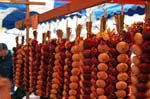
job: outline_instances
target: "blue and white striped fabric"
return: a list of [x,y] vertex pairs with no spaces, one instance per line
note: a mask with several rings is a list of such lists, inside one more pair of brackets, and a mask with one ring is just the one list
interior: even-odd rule
[[[133,16],[133,14],[137,14],[141,15],[145,13],[145,9],[144,11],[145,7],[144,5],[139,5],[129,4],[125,4],[124,7],[124,11],[125,15]],[[119,4],[109,4],[105,6],[106,11],[107,15],[107,18],[109,18],[113,16],[121,13],[121,5]],[[97,19],[102,18],[100,17],[104,16],[104,12],[103,8],[98,8],[93,11],[93,12]]]
[[[0,3],[0,15],[1,13],[0,17],[1,21],[0,19],[0,26],[2,27],[6,27],[4,28],[10,29],[14,28],[15,22],[20,20],[25,19],[26,5],[24,4],[16,4],[4,3]],[[30,5],[30,16],[34,15],[35,14],[40,14],[50,10],[54,8],[62,5],[67,3],[69,2],[54,0],[39,0],[39,2],[42,1],[40,2],[44,2],[47,4],[45,5]],[[38,1],[36,0],[28,0],[31,1]]]

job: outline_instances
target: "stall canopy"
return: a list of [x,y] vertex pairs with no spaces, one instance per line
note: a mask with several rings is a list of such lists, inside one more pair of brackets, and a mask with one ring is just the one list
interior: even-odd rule
[[[96,18],[98,19],[102,17],[103,15],[104,17],[104,8],[106,11],[107,18],[109,18],[113,16],[121,13],[121,6],[123,5],[120,4],[106,4],[106,6],[100,6],[93,10],[93,12]],[[143,5],[127,4],[124,4],[123,6],[124,8],[124,14],[129,16],[133,16],[135,14],[143,15],[145,12],[145,6]]]
[[[7,28],[7,29],[11,29],[15,27],[14,25],[16,21],[17,21],[21,20],[25,18],[25,14],[26,6],[25,4],[14,4],[4,3],[0,3],[0,17],[2,25],[0,26]],[[61,6],[70,2],[69,0],[42,0],[40,1],[45,2],[49,3],[44,6],[45,7],[40,6],[36,7],[37,6],[31,7],[30,8],[30,16],[31,16],[35,14],[39,14],[54,8]],[[124,7],[124,11],[126,15],[128,15],[132,16],[134,14],[144,14],[144,5],[125,4]],[[105,7],[107,11],[107,17],[109,18],[115,15],[120,13],[121,9],[121,5],[119,4],[109,4],[105,6]],[[69,17],[73,18],[75,16],[81,17],[83,15],[87,15],[86,10],[82,10],[82,11],[68,15],[57,18],[60,20]],[[102,7],[97,7],[97,8],[93,10],[94,15],[98,18],[102,17],[104,13],[104,9],[103,11]],[[52,20],[55,21],[56,21],[56,19]],[[41,0],[37,0],[39,1]]]
[[[1,27],[4,27],[8,29],[11,29],[15,27],[15,22],[20,20],[25,19],[26,9],[26,5],[24,4],[18,4],[6,3],[0,2],[0,15],[1,23]],[[44,2],[47,4],[45,5],[30,5],[30,16],[37,14],[39,14],[47,11],[52,9],[63,5],[67,3],[69,3],[69,1],[61,0],[28,0],[31,1],[37,1]]]

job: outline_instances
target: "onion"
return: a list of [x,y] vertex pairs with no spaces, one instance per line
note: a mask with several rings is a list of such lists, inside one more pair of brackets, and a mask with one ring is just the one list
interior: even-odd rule
[[135,33],[134,38],[135,45],[136,44],[141,45],[143,42],[143,35],[140,33]]
[[74,61],[79,61],[81,57],[81,55],[79,54],[73,54],[72,59]]
[[81,93],[82,93],[86,94],[90,96],[91,91],[90,88],[86,87],[84,87],[81,89]]
[[136,93],[136,99],[146,99],[146,96],[144,92],[140,92]]
[[82,64],[82,63],[78,61],[74,61],[73,63],[72,61],[72,66],[73,68],[77,68],[83,65]]
[[133,94],[137,93],[137,87],[135,85],[131,85],[129,86],[131,95],[133,92]]
[[117,57],[117,61],[121,63],[127,63],[129,59],[129,56],[126,54],[121,54]]
[[146,92],[147,88],[145,83],[138,83],[136,86],[138,91],[141,92]]
[[142,54],[140,57],[141,62],[144,63],[150,63],[150,54]]
[[90,49],[85,49],[82,53],[84,58],[92,58],[92,54]]
[[80,74],[81,80],[90,80],[91,78],[91,74],[82,74],[81,76]]
[[[63,97],[64,96],[67,96],[67,92],[65,90],[61,93],[63,93]],[[66,97],[64,97],[64,98],[65,98]]]
[[147,75],[145,74],[143,74],[141,73],[137,75],[138,82],[142,82],[145,83],[149,80]]
[[58,89],[59,87],[59,85],[57,84],[52,84],[52,89]]
[[60,76],[60,72],[54,72],[52,75],[53,78],[58,78],[59,80]]
[[146,96],[150,98],[150,90],[149,88],[146,92]]
[[93,47],[92,46],[91,52],[91,56],[94,57],[98,56],[99,53],[97,48]]
[[74,89],[74,90],[78,88],[78,83],[74,82],[71,82],[69,85],[70,89]]
[[127,87],[127,83],[123,81],[120,81],[116,83],[116,88],[120,90],[121,89],[126,89]]
[[142,49],[143,53],[150,53],[150,42],[149,41],[145,41],[141,46],[142,46]]
[[106,85],[105,92],[108,96],[109,95],[113,93],[114,93],[114,92],[116,89],[114,85],[113,84],[109,84],[107,87]]
[[143,36],[144,41],[145,40],[148,40],[149,42],[150,38],[149,39],[150,35],[150,27],[145,27],[142,32]]
[[66,50],[65,53],[67,58],[71,59],[72,57],[72,53],[70,51]]
[[90,74],[91,73],[91,69],[90,66],[82,66],[82,68],[81,72],[85,74]]
[[116,69],[120,72],[126,72],[128,69],[128,65],[125,63],[119,63],[116,68],[118,68]]
[[106,80],[108,78],[108,74],[106,72],[102,71],[101,71],[97,73],[97,78],[99,79]]
[[72,45],[71,52],[74,53],[79,53],[80,51],[80,49],[78,45],[74,45],[73,47]]
[[55,59],[60,60],[61,58],[60,53],[56,53],[55,55]]
[[131,67],[131,73],[136,75],[140,73],[140,71],[138,67],[139,66],[133,65]]
[[118,72],[116,68],[110,67],[109,66],[108,73],[109,74],[110,74],[114,76],[117,76]]
[[116,58],[118,55],[119,54],[115,48],[110,48],[109,52],[108,53],[110,57],[112,57]]
[[127,94],[125,90],[119,90],[115,92],[115,93],[118,98],[124,98]]
[[85,65],[91,66],[93,64],[93,60],[92,62],[91,58],[87,58],[83,59],[84,66]]
[[88,80],[82,80],[84,81],[80,81],[80,86],[83,87],[90,87],[91,86],[91,82]]
[[108,54],[106,53],[101,53],[98,57],[99,62],[103,62],[104,63],[108,62],[110,58]]
[[96,57],[92,57],[92,59],[91,59],[93,64],[91,65],[98,65],[99,63],[98,59]]
[[71,74],[74,75],[79,75],[80,73],[80,69],[78,68],[74,68],[71,70]]
[[90,95],[90,99],[95,99],[96,95],[96,91],[95,93],[91,93]]
[[97,80],[96,83],[97,87],[102,87],[103,89],[106,85],[105,81],[103,80]]
[[103,95],[99,96],[98,95],[98,99],[107,99],[107,97]]
[[136,98],[135,94],[130,94],[129,98],[130,97],[129,99],[136,99]]
[[108,99],[117,99],[116,95],[112,93],[108,95]]
[[105,80],[107,85],[110,84],[116,84],[117,80],[116,77],[110,74],[109,75],[109,76],[107,80]]
[[105,93],[104,88],[100,88],[102,87],[98,88],[97,87],[96,91],[98,95],[104,95],[104,91]]
[[69,67],[68,65],[64,65],[64,70],[67,71]]
[[84,41],[82,40],[81,39],[78,45],[81,51],[83,50],[83,45]]
[[116,48],[119,53],[125,53],[129,50],[129,46],[128,43],[127,43],[123,41],[122,41],[118,43],[116,47]]
[[59,79],[55,78],[52,79],[52,84],[57,84],[55,83],[59,84]]
[[101,42],[98,46],[97,48],[100,53],[107,53],[109,50],[109,48],[107,44],[103,41],[101,41]]
[[136,44],[134,44],[134,46],[133,44],[131,48],[133,52],[133,53],[138,56],[140,56],[142,54],[142,50],[140,46]]
[[141,62],[140,58],[137,56],[133,56],[132,60],[134,64],[138,66]]
[[56,95],[54,94],[50,94],[50,98],[52,99],[56,99]]
[[76,96],[77,95],[77,91],[75,90],[69,90],[69,95],[72,96]]
[[51,89],[51,93],[53,94],[57,94],[57,89]]
[[90,99],[90,95],[82,94],[80,97],[80,99]]
[[147,88],[150,89],[150,79],[146,84]]
[[126,72],[122,72],[117,75],[117,79],[121,81],[126,81],[128,78],[128,74]]
[[108,62],[108,66],[111,66],[115,68],[118,63],[116,59],[115,58],[111,58]]
[[76,99],[76,97],[74,96],[69,96],[68,99]]
[[72,82],[76,82],[80,80],[79,79],[78,76],[74,75],[73,74],[70,78],[71,83]]
[[99,71],[107,71],[108,69],[108,68],[107,64],[103,63],[98,64],[98,67],[97,67]]
[[66,40],[65,45],[66,50],[71,50],[72,44],[72,42],[68,41],[67,42]]
[[84,40],[83,44],[83,48],[86,49],[91,49],[93,47],[97,47],[98,43],[98,40],[94,39],[96,40],[89,38],[88,38]]
[[150,64],[146,63],[141,63],[139,67],[140,71],[143,73],[150,73]]
[[131,75],[131,80],[132,84],[136,85],[138,83],[138,79],[137,78],[135,75]]

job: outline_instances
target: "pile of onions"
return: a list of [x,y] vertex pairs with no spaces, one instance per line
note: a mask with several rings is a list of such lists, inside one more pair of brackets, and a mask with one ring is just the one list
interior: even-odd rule
[[107,38],[109,39],[104,38],[105,36],[103,38],[105,39],[101,39],[101,45],[103,45],[102,47],[104,48],[105,45],[105,52],[102,52],[106,54],[109,59],[109,60],[106,61],[108,62],[104,62],[100,64],[100,67],[103,69],[99,69],[105,71],[107,74],[107,79],[105,81],[105,85],[104,89],[105,93],[105,96],[107,96],[107,99],[115,99],[117,98],[115,93],[116,89],[115,87],[117,82],[117,76],[118,72],[116,68],[117,64],[118,64],[117,59],[118,54],[119,54],[116,49],[116,46],[118,42],[118,38],[119,38],[117,34],[106,34],[108,35]]
[[69,95],[69,87],[71,74],[72,66],[72,54],[71,49],[73,44],[74,43],[69,40],[69,39],[71,32],[70,33],[70,29],[71,28],[67,27],[67,38],[65,44],[65,50],[66,48],[65,55],[66,55],[64,69],[63,67],[64,73],[64,80],[63,78],[64,82],[62,94],[63,95],[62,99],[68,99]]
[[55,48],[55,52],[57,52],[53,55],[55,55],[55,59],[53,69],[52,78],[51,87],[52,85],[51,90],[50,98],[53,99],[60,98],[62,97],[63,83],[64,85],[63,76],[64,76],[63,73],[64,73],[63,71],[63,67],[65,64],[64,60],[66,56],[65,53],[65,42],[62,38],[63,33],[62,30],[57,30],[58,39],[57,42],[57,46]]
[[[47,81],[46,82],[48,84],[46,85],[46,97],[49,97],[50,94],[51,87],[53,87],[51,86],[52,83],[51,83],[52,82],[52,73],[53,73],[53,70],[52,70],[54,65],[55,57],[54,55],[55,54],[55,48],[57,44],[56,44],[56,39],[52,39],[51,41],[49,36],[49,41],[48,41],[48,44],[47,44],[49,48],[49,53],[47,53],[49,56],[47,57],[49,59],[49,64],[47,64],[48,66],[47,70],[49,71],[47,72]],[[49,32],[48,32],[49,33]],[[49,35],[50,35],[50,34]]]
[[[49,49],[49,48],[46,42],[44,41],[41,47],[41,56],[39,57],[41,57],[39,70],[38,72],[38,76],[37,80],[38,78],[37,84],[36,88],[37,86],[37,93],[39,96],[43,96],[46,97],[46,85],[47,81],[46,83],[47,79],[47,70],[49,62],[48,58],[46,57],[48,57]],[[43,34],[43,38],[44,38],[46,34]]]
[[24,81],[23,80],[24,76],[23,78],[24,73],[23,75],[24,68],[22,66],[24,62],[23,61],[23,56],[22,52],[23,48],[19,45],[19,46],[13,48],[14,53],[13,56],[13,71],[14,75],[13,73],[15,84],[18,88],[19,87],[23,85],[24,83],[23,84]]
[[29,46],[28,45],[24,45],[23,48],[22,53],[23,51],[23,58],[24,62],[23,66],[24,70],[24,85],[26,92],[29,92]]
[[105,91],[106,85],[106,81],[108,77],[108,72],[107,74],[108,66],[107,64],[110,58],[108,54],[109,48],[107,44],[106,43],[103,38],[100,38],[99,43],[97,48],[99,53],[98,58],[99,63],[97,67],[97,71],[98,69],[96,76],[97,74],[97,78],[96,85],[97,89],[96,90],[98,99],[107,99],[107,97]]
[[[36,39],[31,39],[29,42],[29,92],[33,92],[35,85],[35,80],[37,76],[35,72],[36,67],[37,69],[37,64],[33,63],[36,61],[36,55],[35,57],[36,52],[35,51],[36,46],[38,43]],[[33,32],[36,33],[36,31]]]
[[35,55],[36,59],[34,65],[36,65],[37,66],[35,70],[35,74],[37,77],[35,79],[35,83],[34,87],[35,85],[34,92],[36,95],[41,95],[43,94],[39,94],[42,92],[40,88],[41,88],[41,85],[38,83],[41,82],[41,79],[39,78],[40,74],[38,73],[40,70],[41,62],[41,58],[42,52],[41,54],[42,44],[37,44],[35,50],[36,54]]
[[134,44],[132,46],[132,50],[135,55],[132,59],[132,60],[134,64],[132,67],[131,72],[131,78],[132,82],[131,89],[131,93],[130,98],[133,99],[149,99],[150,97],[150,82],[149,78],[150,72],[150,64],[149,66],[150,60],[150,54],[149,50],[150,46],[149,44],[150,40],[148,36],[150,35],[150,28],[148,27],[143,27],[143,29],[142,33],[137,32],[136,34],[135,32],[134,39]]
[[129,77],[128,73],[128,69],[130,64],[128,64],[129,62],[129,57],[130,57],[128,53],[129,49],[129,45],[128,43],[124,41],[120,41],[116,46],[116,50],[120,53],[117,57],[117,60],[119,64],[118,64],[116,68],[119,73],[118,72],[117,78],[118,82],[116,83],[116,87],[117,91],[115,93],[118,98],[124,98],[128,97],[128,82],[127,82]]

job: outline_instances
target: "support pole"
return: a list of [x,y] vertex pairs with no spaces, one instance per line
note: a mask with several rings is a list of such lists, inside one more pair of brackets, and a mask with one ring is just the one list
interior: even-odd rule
[[[30,14],[29,7],[29,0],[26,0],[26,19],[27,19],[30,17],[29,12]],[[29,27],[30,29],[29,25],[26,25],[26,43],[28,43],[29,39]]]
[[[29,4],[29,0],[26,0],[26,18],[27,20],[30,16]],[[29,28],[30,28],[28,24],[26,27],[26,42],[28,45],[29,41]],[[29,97],[30,93],[28,91],[26,94],[26,99],[30,99],[30,95]]]
[[146,1],[145,4],[145,24],[146,26],[150,26],[150,2],[149,4],[150,1]]

